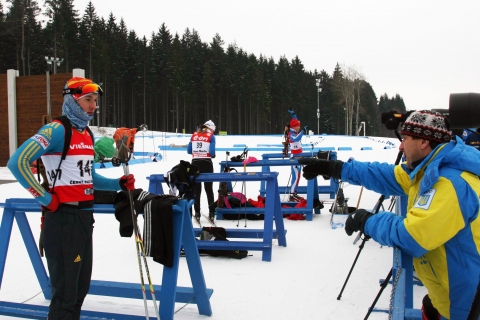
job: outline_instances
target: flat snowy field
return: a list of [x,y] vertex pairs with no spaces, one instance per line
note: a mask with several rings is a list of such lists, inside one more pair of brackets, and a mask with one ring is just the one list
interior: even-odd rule
[[[321,195],[321,200],[326,202],[320,215],[314,215],[313,221],[292,221],[285,219],[287,248],[274,244],[271,262],[263,262],[261,251],[250,251],[247,258],[240,260],[217,257],[200,257],[207,287],[215,290],[210,300],[213,313],[211,317],[199,315],[196,305],[175,304],[175,319],[197,320],[202,319],[222,320],[249,319],[269,320],[290,319],[363,319],[379,290],[379,280],[386,277],[392,265],[392,248],[383,247],[371,240],[366,243],[340,301],[337,297],[358,252],[360,242],[353,246],[354,236],[348,237],[342,227],[333,229],[330,224],[330,199],[325,195]],[[118,231],[118,223],[113,215],[97,214],[94,235],[94,265],[92,279],[139,283],[139,277],[134,238],[121,238]],[[44,299],[17,226],[14,224],[0,292],[0,300],[21,303],[27,301],[31,304],[48,305],[49,301]],[[397,139],[369,137],[321,136],[308,136],[303,139],[304,152],[311,152],[313,147],[351,147],[353,151],[337,151],[338,159],[345,161],[352,157],[358,160],[394,163],[397,156],[399,143]],[[185,150],[178,151],[160,151],[163,161],[153,162],[147,158],[144,163],[129,166],[136,179],[136,187],[148,190],[148,175],[164,173],[183,160],[192,160]],[[88,295],[82,309],[140,315],[144,314],[143,301]],[[158,152],[158,146],[187,145],[191,135],[154,132],[137,133],[135,151]],[[281,135],[263,136],[216,136],[218,148],[231,148],[230,157],[242,153],[233,149],[233,144],[244,144],[253,149],[259,144],[281,144]],[[364,189],[359,200],[361,187],[345,184],[344,190],[349,206],[372,209],[381,195]],[[30,194],[17,183],[0,184],[0,203],[9,198],[31,198]],[[192,287],[185,259],[180,259],[178,285]],[[156,284],[161,284],[163,266],[148,258],[152,281]],[[40,219],[40,213],[26,213],[34,236],[38,240]],[[290,176],[290,167],[277,167],[272,169],[279,172],[278,182],[280,186],[286,185]],[[377,304],[377,308],[389,309],[391,289],[389,284]],[[246,197],[257,199],[259,182],[247,182]],[[124,174],[121,167],[97,170],[106,177],[119,177]],[[218,226],[230,228],[245,228],[245,220],[237,221],[217,221]],[[414,308],[420,308],[425,289],[415,286]],[[217,157],[213,160],[216,173],[220,170],[219,162],[225,160],[225,151],[217,151]],[[8,169],[3,166],[0,170],[0,180],[14,180]],[[248,221],[247,228],[263,229],[263,221]],[[369,319],[388,319],[388,313],[374,312]],[[203,191],[201,204],[203,213],[208,213],[207,200]],[[249,151],[248,155],[259,159],[267,151]],[[96,132],[96,137],[113,134],[112,128]],[[242,183],[237,183],[233,190],[240,192]],[[150,316],[154,315],[153,306],[150,301]],[[320,176],[318,184],[328,184]],[[388,197],[384,203],[386,209],[390,203]],[[260,168],[247,168],[251,171],[260,171]],[[300,185],[306,185],[306,180],[302,178]],[[214,182],[214,190],[218,190],[218,184]],[[143,226],[143,218],[139,218],[139,224]],[[360,150],[370,146],[373,150]],[[0,218],[4,215],[0,209]],[[205,219],[202,224],[208,225]]]

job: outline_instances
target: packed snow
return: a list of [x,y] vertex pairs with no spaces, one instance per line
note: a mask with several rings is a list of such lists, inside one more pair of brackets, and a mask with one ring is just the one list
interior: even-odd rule
[[[271,263],[262,261],[262,251],[249,251],[249,257],[239,260],[221,257],[201,256],[201,262],[207,287],[214,290],[210,302],[213,313],[211,317],[201,316],[195,304],[176,303],[175,319],[197,320],[202,319],[222,320],[249,319],[360,319],[364,317],[380,289],[379,281],[386,277],[392,265],[392,248],[383,247],[371,240],[366,243],[340,300],[336,300],[358,251],[360,242],[353,246],[354,236],[348,237],[342,227],[332,228],[329,209],[333,200],[326,195],[319,195],[325,206],[320,215],[314,215],[313,221],[293,221],[284,219],[288,247],[281,247],[274,241]],[[118,231],[118,223],[113,215],[96,214],[94,237],[94,265],[92,279],[138,283],[139,277],[134,238],[121,238]],[[16,223],[13,229],[0,292],[0,301],[46,305],[50,302],[44,299]],[[185,150],[159,150],[160,146],[187,145],[191,135],[148,131],[136,134],[135,151],[159,152],[162,157],[161,161],[153,162],[147,156],[144,163],[130,165],[130,172],[135,175],[137,188],[148,190],[148,175],[153,174],[163,174],[182,160],[192,160]],[[337,151],[338,159],[345,161],[352,157],[358,160],[394,163],[398,153],[399,140],[389,138],[336,136],[332,135],[316,136],[303,137],[304,152],[313,152],[319,147],[351,147],[352,151]],[[126,299],[88,295],[82,309],[129,314],[144,315],[143,300]],[[254,136],[220,136],[216,135],[216,147],[231,148],[230,157],[237,155],[242,151],[233,151],[233,144],[245,144],[252,149],[259,144],[281,144],[282,135]],[[344,190],[349,206],[369,209],[373,208],[380,195],[365,189],[361,192],[361,187],[345,184]],[[31,197],[29,193],[16,182],[0,184],[0,203],[8,198]],[[219,220],[216,225],[226,228],[263,228],[263,221],[239,220]],[[185,258],[180,259],[178,286],[192,287]],[[148,258],[152,281],[156,284],[161,284],[163,266]],[[26,213],[35,239],[39,237],[40,213]],[[290,167],[276,167],[271,170],[279,172],[278,181],[280,186],[287,185],[290,175]],[[388,310],[390,302],[391,287],[389,284],[375,307]],[[246,193],[248,198],[257,199],[260,182],[247,182]],[[419,309],[426,290],[422,287],[416,286],[414,290],[414,307]],[[120,177],[123,173],[122,168],[96,169],[106,177]],[[217,151],[217,157],[213,159],[215,171],[220,172],[219,161],[225,161],[226,151]],[[113,134],[114,129],[92,127],[97,137]],[[0,180],[14,180],[8,169],[3,166],[0,170]],[[382,312],[373,312],[369,319],[387,319],[389,314]],[[203,213],[208,213],[207,199],[203,190],[201,204]],[[248,155],[261,159],[264,151],[249,151]],[[149,300],[150,316],[154,314],[153,304]],[[242,183],[237,183],[233,189],[240,192]],[[391,202],[388,197],[383,204],[386,209]],[[323,178],[318,177],[319,184],[328,184]],[[302,178],[299,185],[307,185],[306,180]],[[260,171],[262,168],[252,168],[247,171]],[[214,183],[214,193],[218,188],[218,183]],[[143,225],[143,218],[139,217],[139,224]],[[203,217],[202,225],[209,225]],[[360,150],[369,146],[373,150]]]

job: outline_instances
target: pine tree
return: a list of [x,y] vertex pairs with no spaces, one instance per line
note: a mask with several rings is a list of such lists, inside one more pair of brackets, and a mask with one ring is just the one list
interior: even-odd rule
[[46,14],[50,20],[48,22],[45,29],[44,29],[48,47],[46,55],[51,55],[55,58],[62,59],[65,61],[59,66],[54,64],[54,70],[61,69],[64,73],[73,68],[72,63],[76,63],[83,54],[83,42],[79,43],[78,34],[79,19],[77,10],[74,9],[73,0],[45,0],[46,10]]

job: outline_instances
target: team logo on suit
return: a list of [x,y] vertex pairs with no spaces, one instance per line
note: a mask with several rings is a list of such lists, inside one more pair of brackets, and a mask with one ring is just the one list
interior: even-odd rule
[[428,210],[430,206],[434,196],[436,192],[436,189],[430,189],[419,197],[414,206],[416,208],[418,208]]

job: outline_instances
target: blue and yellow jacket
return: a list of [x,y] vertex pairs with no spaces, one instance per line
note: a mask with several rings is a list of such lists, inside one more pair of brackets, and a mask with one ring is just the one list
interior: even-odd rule
[[[40,128],[36,135],[26,140],[14,153],[8,161],[7,166],[19,183],[31,193],[41,205],[46,206],[50,204],[52,198],[50,193],[42,187],[30,169],[30,163],[38,159],[44,154],[52,154],[56,153],[61,154],[64,146],[64,136],[65,130],[62,124],[58,122],[52,122]],[[93,165],[90,169],[92,171],[93,185],[94,189],[101,190],[121,190],[119,182],[119,179],[112,179],[106,178],[101,175],[96,173]]]
[[480,152],[466,145],[458,137],[455,141],[440,145],[434,150],[413,170],[408,169],[405,163],[397,166],[376,162],[370,163],[351,160],[343,164],[341,177],[352,184],[360,185],[384,195],[408,196],[407,215],[403,217],[387,212],[381,212],[369,218],[365,225],[365,233],[381,244],[399,248],[414,257],[414,267],[419,277],[427,289],[433,304],[443,317],[450,319],[467,319],[468,314],[480,279],[480,220],[479,216],[480,202]]

